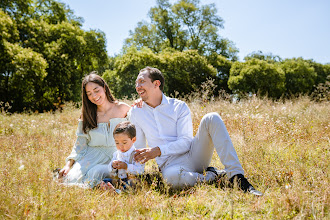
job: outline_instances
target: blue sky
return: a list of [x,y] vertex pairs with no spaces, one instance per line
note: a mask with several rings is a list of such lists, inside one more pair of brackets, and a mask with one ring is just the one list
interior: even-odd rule
[[[320,63],[330,63],[330,0],[279,0],[275,1],[265,0],[201,0],[203,4],[215,3],[219,15],[225,21],[224,25],[224,29],[220,29],[219,34],[224,37],[234,42],[239,51],[239,56],[240,60],[253,51],[261,51],[278,55],[282,58],[302,57],[305,59],[312,59]],[[59,0],[67,4],[74,11],[76,15],[84,18],[84,23],[83,27],[85,30],[94,29],[100,29],[106,34],[107,42],[107,50],[109,55],[118,54],[123,46],[124,39],[129,36],[129,30],[134,30],[137,23],[142,20],[150,21],[147,15],[150,8],[156,5],[156,0]]]

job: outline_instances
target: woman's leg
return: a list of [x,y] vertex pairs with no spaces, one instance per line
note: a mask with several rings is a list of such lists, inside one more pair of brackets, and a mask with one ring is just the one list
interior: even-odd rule
[[98,164],[90,169],[87,173],[83,182],[87,184],[92,188],[101,183],[101,182],[104,178],[109,177],[109,173],[108,166],[107,164]]

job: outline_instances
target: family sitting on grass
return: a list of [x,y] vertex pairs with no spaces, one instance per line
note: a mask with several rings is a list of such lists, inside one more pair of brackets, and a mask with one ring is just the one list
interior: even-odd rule
[[[88,188],[98,187],[113,191],[117,188],[125,189],[133,184],[137,174],[141,174],[144,170],[144,165],[147,161],[155,159],[164,180],[170,187],[177,189],[192,186],[199,182],[211,182],[223,176],[223,172],[213,167],[209,167],[214,149],[215,148],[220,159],[225,168],[225,172],[231,186],[237,185],[239,189],[259,196],[263,194],[255,189],[244,176],[244,172],[225,126],[219,114],[215,113],[206,114],[201,121],[196,136],[193,138],[193,128],[191,114],[187,104],[183,101],[165,96],[163,90],[165,81],[162,73],[157,68],[147,67],[139,72],[136,81],[136,91],[143,100],[131,108],[127,104],[116,101],[112,95],[108,86],[102,78],[94,73],[87,75],[82,82],[82,115],[78,125],[76,142],[71,153],[66,160],[66,165],[59,171],[59,178],[67,185],[78,185]],[[148,141],[148,148],[145,146]]]

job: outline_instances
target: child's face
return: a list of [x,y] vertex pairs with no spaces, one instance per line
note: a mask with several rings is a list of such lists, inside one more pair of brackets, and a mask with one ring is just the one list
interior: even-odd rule
[[135,137],[131,139],[127,134],[124,133],[114,134],[114,138],[116,145],[116,147],[118,151],[125,152],[129,150],[132,146],[135,141],[136,141],[136,137]]

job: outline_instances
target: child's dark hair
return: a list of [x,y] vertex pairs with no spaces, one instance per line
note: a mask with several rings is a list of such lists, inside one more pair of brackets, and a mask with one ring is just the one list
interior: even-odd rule
[[130,121],[124,121],[126,122],[122,122],[118,124],[115,128],[113,132],[113,135],[117,134],[124,133],[128,135],[130,139],[134,138],[136,135],[136,130],[135,125],[129,122]]

